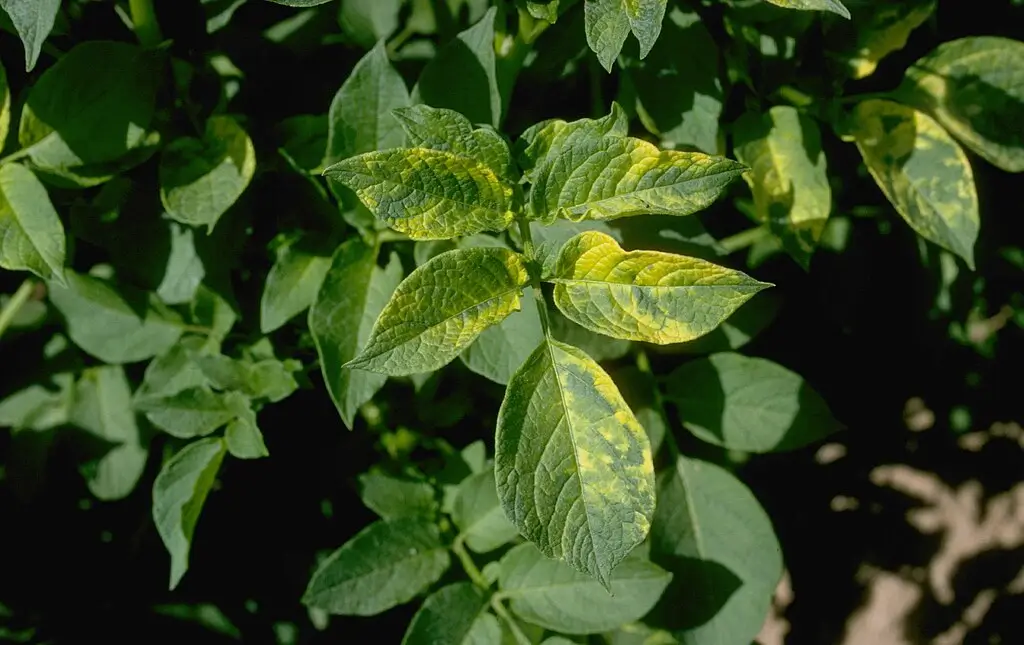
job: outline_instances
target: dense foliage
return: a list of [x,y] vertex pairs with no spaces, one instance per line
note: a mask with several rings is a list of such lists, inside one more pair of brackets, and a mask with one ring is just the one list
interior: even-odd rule
[[[979,244],[997,208],[980,205],[975,172],[1024,172],[1024,43],[1001,35],[937,38],[937,0],[514,0],[130,0],[3,1],[0,44],[0,293],[0,408],[4,533],[27,549],[39,522],[81,526],[59,562],[101,556],[107,567],[137,567],[109,599],[58,601],[51,576],[27,572],[0,580],[0,642],[70,642],[81,637],[61,616],[132,610],[148,631],[195,620],[206,637],[287,643],[341,638],[369,615],[382,642],[461,645],[563,643],[745,645],[757,637],[785,563],[771,520],[736,470],[756,454],[798,450],[844,428],[842,409],[770,350],[738,353],[802,296],[792,284],[845,284],[881,250],[917,260],[919,289],[953,340],[984,356],[994,342],[969,324],[987,312],[986,283],[971,273],[1024,265],[1024,252]],[[881,304],[865,297],[831,313],[846,330]],[[108,575],[81,561],[64,570]]]

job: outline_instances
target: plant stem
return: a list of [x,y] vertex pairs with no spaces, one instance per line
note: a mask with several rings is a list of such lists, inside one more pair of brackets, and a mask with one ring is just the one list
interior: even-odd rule
[[148,48],[155,47],[161,43],[163,39],[153,6],[152,0],[130,0],[130,13],[136,34],[141,44]]
[[19,311],[29,299],[34,289],[35,285],[33,279],[26,279],[19,287],[10,299],[0,310],[0,337],[2,337],[7,328],[8,328]]
[[539,316],[545,337],[550,336],[550,323],[548,315],[547,304],[543,294],[539,273],[536,269],[535,249],[529,222],[525,217],[519,217],[518,224],[524,253],[527,259],[531,285],[534,291],[533,295],[536,302]]
[[458,558],[462,566],[473,583],[484,590],[488,589],[490,586],[480,570],[475,564],[465,548],[462,535],[459,535],[454,541],[451,548]]
[[491,603],[492,608],[495,612],[507,625],[513,633],[518,645],[530,645],[530,640],[522,631],[514,617],[507,610],[498,596],[492,596]]
[[399,48],[410,38],[416,34],[415,30],[407,24],[386,44],[386,50],[389,58],[394,56]]
[[785,85],[777,89],[777,92],[780,97],[796,107],[805,107],[814,103],[814,98],[800,90],[789,85]]
[[29,146],[28,148],[24,148],[17,151],[0,159],[0,165],[15,161],[26,156],[31,152],[31,148]]
[[754,244],[770,234],[767,226],[759,226],[741,232],[723,239],[718,243],[730,254],[750,246]]

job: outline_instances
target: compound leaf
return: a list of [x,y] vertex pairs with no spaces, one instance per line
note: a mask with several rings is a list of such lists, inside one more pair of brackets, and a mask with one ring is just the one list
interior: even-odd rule
[[387,380],[385,375],[343,366],[354,358],[369,339],[372,326],[402,278],[402,267],[396,255],[384,270],[376,265],[377,249],[358,238],[353,238],[338,248],[315,301],[309,312],[308,322],[320,359],[322,373],[330,395],[346,427],[352,428],[358,408],[371,399]]
[[747,114],[734,125],[735,149],[737,158],[752,169],[743,176],[752,189],[756,213],[759,220],[767,223],[774,234],[778,236],[787,252],[805,268],[809,266],[810,259],[824,231],[831,209],[831,191],[826,170],[826,162],[816,122],[789,106],[775,106],[762,116]]
[[234,119],[228,116],[213,116],[207,122],[203,139],[184,137],[174,140],[162,151],[159,167],[160,197],[168,215],[181,223],[193,226],[206,226],[208,232],[212,231],[218,220],[240,197],[253,177],[256,166],[255,150],[249,136]]
[[972,170],[962,149],[937,122],[924,113],[892,101],[872,99],[858,104],[852,116],[853,132],[858,148],[870,172],[883,192],[899,213],[918,234],[963,258],[970,268],[974,267],[974,246],[980,225],[978,200]]
[[563,563],[546,558],[533,544],[522,544],[510,550],[500,561],[500,595],[509,599],[512,611],[521,618],[551,630],[569,634],[589,634],[611,630],[624,623],[640,619],[655,605],[673,576],[657,565],[633,555],[624,560],[616,569],[610,578],[610,592],[590,577],[573,570]]
[[572,568],[595,577],[607,587],[615,567],[646,537],[655,506],[653,466],[649,439],[606,372],[583,351],[549,338],[542,342],[510,381],[499,414],[496,437],[495,474],[501,505],[525,538],[535,543],[546,556],[565,560]]
[[214,483],[217,473],[226,451],[225,442],[219,438],[208,438],[189,443],[164,464],[153,485],[152,514],[159,534],[171,557],[170,590],[175,588],[188,569],[188,556],[193,535],[204,503]]
[[1020,127],[1024,112],[1024,42],[1000,37],[985,36],[965,38],[944,43],[909,68],[898,95],[930,113],[940,124],[972,150],[999,168],[1011,172],[1024,172],[1024,137]]
[[18,163],[9,163],[0,166],[0,267],[12,270],[28,270],[44,279],[64,283],[65,233],[63,225],[51,202],[45,187],[29,169]]
[[616,338],[664,344],[693,340],[713,330],[749,298],[771,285],[759,282],[740,272],[716,265],[701,259],[653,251],[625,252],[611,236],[597,231],[588,231],[575,236],[562,247],[553,276],[555,304],[567,318],[592,331]]
[[364,369],[394,376],[407,375],[435,370],[450,362],[488,327],[498,323],[520,307],[520,298],[528,277],[521,256],[507,249],[492,247],[458,249],[441,254],[415,270],[397,287],[375,324],[366,345],[358,356],[347,363],[346,367]]
[[303,597],[303,603],[334,614],[367,616],[380,613],[394,606],[407,602],[438,580],[450,564],[448,550],[442,542],[439,530],[429,519],[406,517],[388,521],[380,520],[365,528],[325,560],[314,574]]
[[666,398],[677,406],[683,425],[701,439],[731,449],[755,453],[790,450],[815,442],[839,429],[839,425],[832,415],[825,401],[797,374],[771,361],[729,353],[718,353],[704,358],[688,362],[671,373],[666,382]]

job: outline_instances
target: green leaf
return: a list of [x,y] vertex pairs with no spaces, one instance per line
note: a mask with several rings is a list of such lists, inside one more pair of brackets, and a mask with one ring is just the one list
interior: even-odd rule
[[370,400],[386,381],[385,375],[343,366],[357,355],[369,338],[373,324],[402,278],[402,267],[397,256],[393,255],[386,269],[379,268],[376,263],[377,249],[354,237],[339,247],[332,260],[332,264],[308,316],[308,325],[317,348],[323,377],[329,393],[346,427],[352,429],[359,407]]
[[71,374],[59,374],[53,379],[58,391],[39,385],[31,385],[8,396],[0,401],[0,427],[9,427],[16,433],[22,430],[45,431],[68,423],[75,394],[74,381]]
[[282,245],[277,251],[276,260],[269,273],[264,288],[260,304],[260,331],[264,334],[268,334],[280,328],[291,319],[307,309],[314,302],[331,264],[331,257],[317,254],[300,243]]
[[156,290],[157,296],[166,304],[173,305],[190,303],[194,298],[205,276],[206,272],[202,259],[197,252],[192,229],[170,222],[170,252],[161,282]]
[[642,623],[629,623],[621,626],[614,632],[603,634],[606,645],[677,645],[681,644],[667,631],[653,629]]
[[235,395],[229,402],[237,415],[227,426],[225,432],[225,441],[228,452],[233,456],[240,459],[256,459],[269,456],[262,434],[258,426],[255,413],[252,409],[249,402],[244,396]]
[[[409,106],[409,94],[404,81],[389,61],[384,41],[380,40],[356,65],[332,101],[328,118],[329,127],[327,149],[323,162],[325,166],[355,155],[398,147],[403,144],[404,136],[398,122],[392,114],[392,110]],[[350,3],[346,1],[343,5],[343,16]]]
[[501,123],[505,101],[501,93],[496,65],[494,25],[497,9],[492,7],[475,25],[460,33],[431,59],[422,72],[412,92],[412,104],[421,103],[440,108],[448,108],[465,115],[474,123],[486,123],[496,127]]
[[573,569],[590,574],[607,587],[615,567],[647,534],[655,506],[653,464],[648,438],[608,375],[584,351],[547,338],[510,380],[499,414],[496,438],[495,473],[501,505],[525,537],[535,543],[546,556],[565,560]]
[[331,2],[331,0],[268,0],[271,2],[282,5],[301,8],[312,7]]
[[96,461],[85,466],[85,474],[90,491],[98,498],[104,500],[117,500],[128,496],[135,487],[145,468],[148,455],[147,448],[141,445],[139,431],[131,404],[131,391],[123,369],[119,366],[103,366],[86,370],[76,384],[74,402],[69,417],[71,423],[87,431],[103,444],[103,453]]
[[153,296],[125,287],[116,287],[106,281],[66,270],[66,287],[53,282],[48,283],[50,300],[65,318],[68,334],[72,341],[87,353],[107,363],[116,364],[137,362],[161,354],[177,342],[183,331],[182,322],[177,314],[168,309]]
[[640,58],[646,57],[659,37],[668,0],[585,0],[585,25],[588,46],[594,51],[603,67],[610,72],[617,56],[621,50],[630,31],[634,34],[640,45]]
[[63,56],[34,83],[29,91],[19,124],[19,141],[34,166],[59,173],[90,165],[117,161],[133,149],[146,144],[147,132],[154,114],[157,86],[162,75],[157,67],[155,55],[125,43],[102,41],[88,41],[78,45]]
[[[530,214],[534,219],[550,221],[555,215],[575,221],[584,219],[603,220],[646,214],[689,215],[710,205],[746,168],[735,161],[694,152],[662,151],[646,141],[620,135],[615,128],[603,136],[595,136],[594,132],[603,122],[586,120],[590,123],[553,122],[536,131],[527,131],[531,138],[524,154],[533,168],[529,176],[533,184],[530,194]],[[613,116],[621,109],[614,105],[610,123],[619,121]]]
[[904,48],[911,33],[929,19],[936,7],[936,0],[906,0],[897,4],[885,0],[874,0],[868,3],[858,20],[844,23],[836,23],[826,34],[827,42],[838,51],[834,56],[844,63],[852,79],[860,80],[874,73],[880,61],[890,54]]
[[542,266],[542,274],[545,279],[549,277],[554,273],[559,253],[566,242],[573,237],[585,231],[597,231],[607,234],[622,243],[622,236],[620,232],[604,222],[588,220],[577,222],[558,219],[547,225],[536,222],[530,222],[531,235],[534,242],[534,257]]
[[460,535],[470,549],[479,553],[485,553],[498,548],[518,537],[519,533],[516,527],[509,521],[501,507],[497,494],[493,467],[469,476],[459,484],[452,511],[452,519],[460,530]]
[[343,32],[360,46],[368,49],[373,47],[378,42],[391,36],[397,29],[399,25],[400,15],[404,0],[347,0],[341,4],[339,16],[339,23]]
[[737,158],[752,169],[743,176],[752,189],[757,218],[766,222],[791,256],[806,269],[824,231],[831,209],[832,198],[827,173],[826,162],[816,122],[791,106],[775,106],[762,116],[748,113],[734,125],[734,145]]
[[394,376],[406,375],[436,370],[450,362],[488,327],[498,323],[519,308],[522,289],[529,279],[520,255],[504,248],[472,248],[454,250],[438,256],[409,275],[397,288],[375,324],[365,347],[358,356],[347,363],[347,367],[365,369]]
[[677,406],[684,425],[701,439],[730,449],[756,453],[792,450],[817,441],[841,428],[824,401],[797,373],[765,359],[747,357],[733,353],[719,353],[687,363],[673,371],[666,381],[666,398]]
[[370,616],[407,602],[436,582],[449,566],[450,559],[437,527],[430,520],[412,517],[378,521],[365,528],[323,562],[313,576],[303,597],[304,605],[322,609],[333,614]]
[[301,364],[293,360],[282,362],[275,359],[265,359],[254,362],[248,359],[238,360],[215,354],[196,355],[194,359],[209,382],[215,389],[236,391],[251,399],[265,399],[272,403],[279,402],[290,395],[299,387],[292,373],[301,369]]
[[672,572],[680,584],[671,586],[662,603],[667,624],[684,643],[695,645],[717,645],[723,643],[751,643],[763,625],[782,570],[781,548],[775,536],[768,516],[745,485],[729,472],[711,463],[679,456],[673,467],[658,477],[658,507],[651,536],[652,557]]
[[395,110],[394,114],[407,135],[410,146],[443,151],[482,162],[503,179],[518,181],[513,170],[512,158],[506,141],[493,127],[486,125],[475,128],[469,119],[454,110],[417,105],[407,108]]
[[136,401],[136,407],[145,413],[148,420],[155,426],[176,437],[183,438],[201,437],[210,434],[236,417],[236,412],[229,403],[228,395],[214,392],[203,386],[187,388],[173,394],[161,397],[149,397]]
[[485,329],[474,342],[459,355],[462,362],[472,371],[502,385],[507,385],[513,374],[525,361],[535,348],[543,339],[543,332],[532,287],[525,287],[520,301],[521,309],[512,313],[498,324]]
[[501,232],[507,228],[515,216],[514,185],[501,179],[493,170],[479,161],[452,153],[424,148],[411,148],[366,153],[334,164],[325,170],[325,175],[355,191],[365,206],[379,219],[395,230],[418,240],[444,239],[487,231]]
[[472,583],[462,582],[443,587],[429,596],[414,616],[402,641],[402,645],[490,645],[485,641],[476,640],[474,633],[475,629],[488,629],[477,625],[487,622],[489,615],[485,612],[489,602],[487,595]]
[[182,339],[163,353],[155,358],[147,365],[142,384],[135,392],[134,399],[136,403],[149,398],[157,398],[175,394],[187,388],[207,385],[207,380],[193,357],[204,349],[204,339],[190,335]]
[[912,108],[885,100],[871,99],[858,104],[852,116],[853,132],[857,146],[872,176],[898,212],[919,235],[960,256],[973,271],[974,265],[974,247],[980,225],[978,201],[972,170],[965,154],[956,142],[929,116]]
[[616,338],[664,344],[693,340],[711,331],[753,295],[771,285],[759,282],[740,272],[718,266],[700,259],[653,251],[625,252],[611,236],[595,231],[580,234],[568,241],[561,251],[553,278],[555,304],[567,318],[592,331]]
[[0,0],[0,7],[7,13],[19,36],[22,41],[25,53],[26,71],[32,71],[37,61],[45,40],[52,30],[57,14],[60,8],[61,0]]
[[255,150],[249,137],[233,118],[226,116],[213,116],[207,122],[203,139],[184,137],[174,140],[162,151],[159,166],[160,196],[168,215],[181,223],[193,226],[206,226],[208,232],[212,231],[218,220],[240,197],[253,177],[256,166]]
[[209,438],[196,441],[187,445],[164,464],[154,483],[152,513],[159,534],[171,557],[170,587],[172,591],[178,584],[188,568],[188,556],[196,525],[204,503],[212,487],[226,450],[223,440],[219,438]]
[[4,148],[9,132],[11,117],[11,95],[5,68],[0,63],[0,151]]
[[51,202],[45,187],[28,168],[16,163],[8,163],[0,166],[0,267],[12,270],[28,270],[44,279],[64,283],[65,234],[63,225]]
[[672,574],[649,562],[634,555],[624,560],[611,576],[608,590],[589,577],[571,569],[564,564],[547,558],[532,544],[523,544],[512,549],[501,560],[500,582],[501,596],[509,599],[512,611],[521,618],[551,630],[569,634],[586,634],[603,632],[643,617],[654,606],[672,578]]
[[1024,172],[1024,139],[1020,126],[1024,113],[1024,84],[1020,80],[1020,70],[1024,68],[1024,42],[1000,37],[985,36],[964,38],[944,43],[910,67],[897,94],[932,115],[940,124],[972,150],[999,168],[1011,172]]
[[638,115],[645,128],[665,142],[678,146],[689,145],[709,154],[719,153],[719,120],[722,113],[725,96],[719,75],[720,59],[716,44],[697,14],[675,8],[670,11],[662,36],[645,61],[630,65],[627,70],[637,95],[636,102]]
[[838,0],[765,0],[768,2],[777,6],[789,9],[832,12],[850,20],[851,16],[849,10]]
[[438,505],[433,487],[428,482],[399,479],[374,470],[360,475],[358,479],[360,497],[365,505],[385,520],[414,516],[428,518],[432,518],[437,514]]

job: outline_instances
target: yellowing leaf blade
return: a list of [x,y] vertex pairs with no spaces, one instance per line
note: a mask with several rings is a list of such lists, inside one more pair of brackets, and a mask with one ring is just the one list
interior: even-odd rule
[[653,462],[648,437],[606,372],[581,350],[548,338],[539,346],[511,380],[499,413],[496,438],[495,471],[498,493],[506,514],[526,537],[549,557],[564,560],[570,567],[598,579],[606,587],[611,583],[613,570],[647,535],[655,507]]
[[597,231],[587,231],[569,240],[562,248],[553,277],[555,304],[566,317],[592,331],[616,338],[664,344],[693,340],[713,330],[750,297],[771,285],[759,282],[742,273],[700,259],[653,251],[625,252],[612,237]]
[[355,191],[365,206],[379,219],[395,230],[419,240],[444,239],[487,231],[504,231],[514,219],[514,186],[503,180],[488,166],[478,161],[447,152],[425,148],[411,148],[372,152],[345,160],[326,168],[325,174]]
[[450,362],[482,332],[520,308],[520,297],[528,276],[521,257],[508,249],[491,247],[460,249],[441,254],[414,271],[398,286],[376,322],[365,347],[359,355],[347,363],[345,367],[362,369],[395,376],[419,373],[435,370]]
[[879,186],[899,213],[919,235],[960,256],[973,269],[974,263],[973,250],[980,225],[978,201],[972,170],[964,152],[939,124],[927,115],[914,109],[891,101],[874,99],[858,103],[852,118],[855,141],[869,170]]

